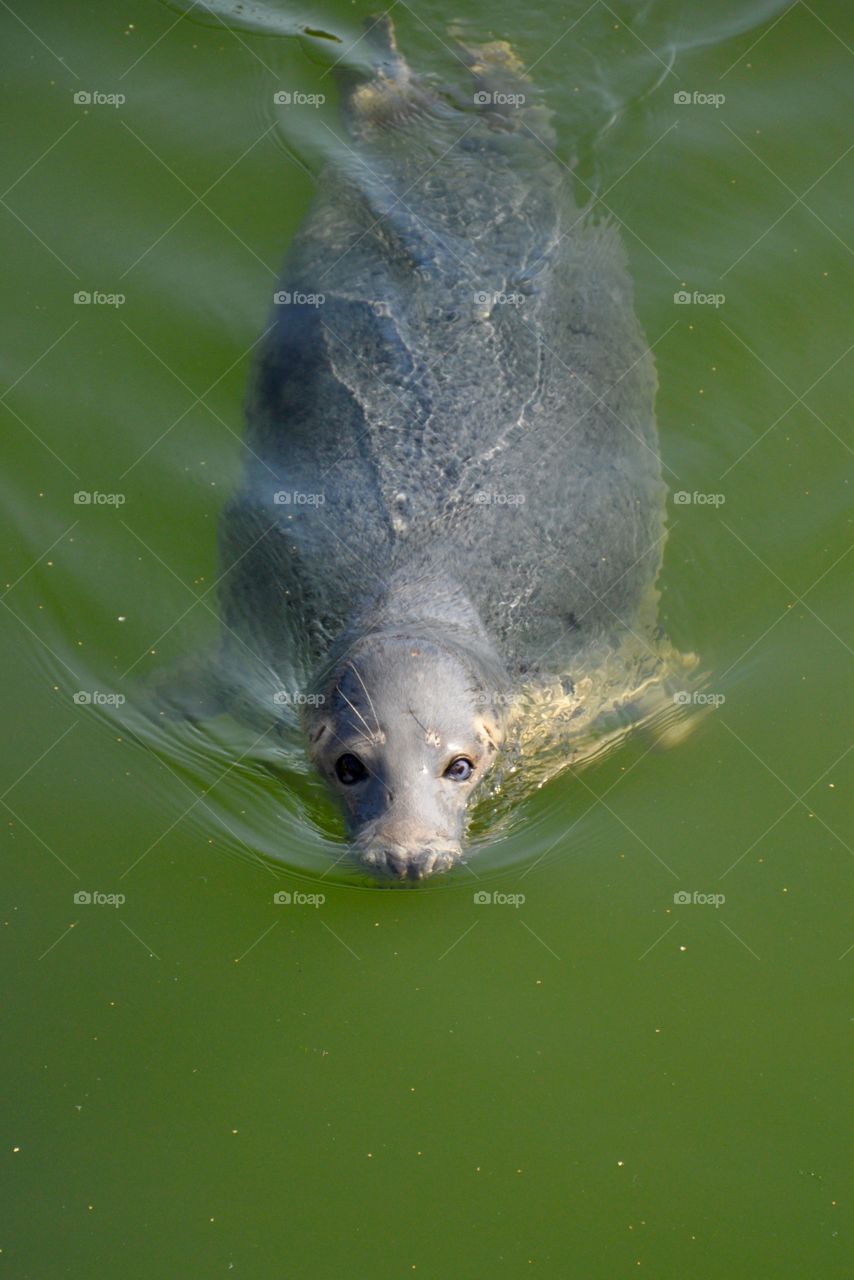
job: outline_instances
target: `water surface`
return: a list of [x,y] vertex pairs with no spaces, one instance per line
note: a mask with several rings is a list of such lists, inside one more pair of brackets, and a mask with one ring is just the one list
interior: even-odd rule
[[[203,7],[37,3],[4,15],[8,137],[1,225],[7,281],[3,354],[6,682],[11,732],[5,735],[7,1007],[6,1255],[13,1276],[288,1275],[481,1275],[838,1276],[850,1274],[851,1197],[842,1039],[850,1033],[850,666],[850,198],[851,15],[843,4],[585,5],[393,6],[401,45],[412,63],[437,78],[449,74],[449,27],[471,40],[510,39],[557,115],[557,156],[624,233],[641,320],[658,364],[662,452],[671,493],[660,612],[675,646],[701,655],[707,703],[691,703],[693,732],[666,748],[643,734],[537,791],[483,842],[468,867],[414,892],[377,889],[345,864],[338,820],[297,742],[228,722],[153,728],[137,711],[134,689],[215,643],[216,520],[240,473],[243,393],[286,247],[310,201],[311,175],[341,144],[331,62],[355,63],[365,5]],[[283,108],[281,92],[326,100]]]

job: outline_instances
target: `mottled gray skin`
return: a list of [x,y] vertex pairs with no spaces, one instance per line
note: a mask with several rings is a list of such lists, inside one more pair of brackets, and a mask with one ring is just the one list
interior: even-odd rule
[[[460,854],[466,804],[492,765],[503,738],[506,690],[543,672],[572,674],[575,657],[632,625],[659,566],[664,497],[654,419],[655,372],[634,314],[630,281],[615,232],[588,223],[572,201],[565,170],[527,129],[520,111],[512,121],[443,103],[410,84],[403,64],[390,52],[385,75],[349,99],[351,142],[321,176],[317,197],[290,253],[281,287],[293,294],[324,294],[324,303],[276,306],[249,401],[247,442],[254,455],[221,527],[224,567],[240,561],[223,581],[223,619],[274,671],[285,659],[315,673],[313,687],[325,701],[306,716],[311,755],[340,796],[356,848],[366,865],[400,876],[419,876],[450,865]],[[353,786],[337,782],[334,762],[345,751],[361,758],[368,776]],[[470,781],[451,781],[443,771],[460,754],[475,764]]]

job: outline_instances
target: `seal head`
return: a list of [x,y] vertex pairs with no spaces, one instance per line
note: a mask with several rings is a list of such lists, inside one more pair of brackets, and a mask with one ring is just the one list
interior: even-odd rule
[[306,711],[311,756],[343,805],[348,831],[358,857],[368,870],[401,879],[418,879],[449,868],[460,858],[465,815],[470,799],[492,768],[504,736],[502,698],[507,679],[494,655],[479,653],[465,642],[382,632],[365,636],[330,665],[316,705]]

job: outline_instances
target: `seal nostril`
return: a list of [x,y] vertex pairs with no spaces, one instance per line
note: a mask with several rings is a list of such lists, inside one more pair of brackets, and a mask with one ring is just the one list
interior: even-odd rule
[[407,875],[408,865],[408,859],[404,853],[393,850],[385,850],[385,856],[386,864],[391,874],[403,878]]
[[436,848],[426,847],[411,851],[399,846],[389,845],[377,845],[360,850],[360,858],[364,866],[376,875],[385,875],[400,881],[422,881],[449,870],[455,865],[461,854],[459,847]]

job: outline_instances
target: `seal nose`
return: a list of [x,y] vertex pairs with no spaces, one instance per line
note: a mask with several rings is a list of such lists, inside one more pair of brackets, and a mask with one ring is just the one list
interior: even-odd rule
[[383,871],[398,880],[418,880],[423,879],[437,872],[445,871],[452,867],[460,855],[460,849],[424,849],[413,853],[399,847],[383,846],[379,848],[367,850],[362,856],[362,861],[374,871]]
[[384,850],[385,860],[387,868],[392,875],[402,879],[408,877],[410,866],[410,859],[403,851],[391,849]]

